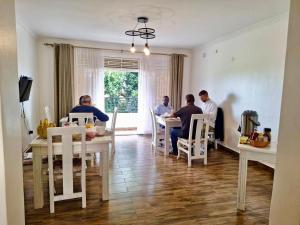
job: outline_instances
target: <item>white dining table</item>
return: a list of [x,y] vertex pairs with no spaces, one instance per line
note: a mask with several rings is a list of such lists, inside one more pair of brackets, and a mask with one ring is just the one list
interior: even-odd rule
[[[48,156],[48,150],[47,139],[42,139],[37,137],[31,142],[33,162],[33,168],[34,190],[34,207],[35,209],[44,207],[44,198],[43,189],[44,191],[43,182],[43,177],[42,158]],[[98,173],[102,175],[102,200],[109,200],[109,145],[112,141],[111,136],[103,136],[99,137],[96,137],[91,140],[86,142],[86,153],[94,153],[99,152],[101,162],[100,173]],[[54,155],[62,155],[62,143],[53,143],[53,147]],[[81,142],[73,141],[74,154],[81,154]]]
[[170,129],[174,127],[181,127],[181,122],[180,118],[172,118],[160,116],[156,116],[157,123],[165,127],[165,140],[164,155],[167,156],[169,155],[170,143]]
[[238,149],[240,150],[239,163],[238,187],[237,196],[237,209],[245,211],[246,197],[246,192],[247,174],[248,162],[249,160],[263,163],[275,169],[276,165],[276,160],[277,144],[276,142],[272,142],[268,147],[262,148],[254,147],[250,145],[246,144],[238,144]]

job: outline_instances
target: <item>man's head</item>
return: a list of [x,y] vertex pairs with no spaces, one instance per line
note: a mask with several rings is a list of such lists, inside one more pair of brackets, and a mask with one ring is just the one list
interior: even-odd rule
[[187,105],[194,105],[195,99],[193,95],[192,94],[188,94],[187,96],[186,94],[186,101]]
[[206,90],[203,90],[199,92],[199,95],[202,102],[206,102],[209,98],[208,93]]
[[88,95],[83,95],[85,96],[81,96],[79,100],[80,104],[81,105],[85,105],[90,106],[91,104],[91,97]]
[[169,102],[169,97],[168,96],[164,96],[163,99],[163,104],[166,106],[168,106]]

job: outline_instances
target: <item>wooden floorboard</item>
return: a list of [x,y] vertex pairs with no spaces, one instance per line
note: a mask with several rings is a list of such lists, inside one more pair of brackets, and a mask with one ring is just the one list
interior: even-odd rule
[[[250,163],[248,171],[247,198],[247,209],[244,213],[236,211],[236,200],[238,169],[238,156],[227,151],[221,150],[208,151],[208,165],[204,166],[202,160],[194,161],[192,168],[188,168],[186,160],[182,157],[179,161],[174,157],[164,157],[162,153],[152,154],[150,146],[150,138],[141,136],[117,136],[116,152],[111,161],[110,180],[110,200],[105,202],[100,201],[101,191],[101,181],[98,176],[98,168],[87,167],[87,209],[81,209],[81,200],[77,199],[55,203],[55,214],[49,214],[49,203],[47,199],[44,208],[36,210],[33,207],[33,188],[32,165],[24,165],[24,179],[26,218],[26,225],[89,225],[116,224],[120,225],[165,224],[194,224],[217,225],[222,224],[233,225],[261,225],[268,224],[268,219],[273,181],[273,171],[257,164]],[[60,181],[56,186],[58,193],[62,189]],[[79,188],[79,177],[76,181],[76,188]],[[48,188],[44,190],[46,198],[48,197]],[[47,176],[44,185],[48,186]],[[97,159],[97,166],[100,159]]]

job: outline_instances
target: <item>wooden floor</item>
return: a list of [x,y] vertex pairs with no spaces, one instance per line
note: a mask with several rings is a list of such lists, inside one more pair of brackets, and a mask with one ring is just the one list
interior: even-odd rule
[[[81,201],[77,199],[55,203],[55,214],[50,215],[48,199],[43,209],[33,210],[33,190],[32,165],[24,165],[24,172],[26,215],[26,225],[73,225],[130,224],[134,225],[151,224],[204,224],[213,225],[224,224],[229,225],[238,224],[254,224],[259,225],[268,224],[268,218],[272,187],[273,171],[257,164],[253,163],[249,165],[248,174],[247,199],[247,209],[244,213],[236,211],[236,198],[238,171],[238,156],[224,150],[213,150],[208,153],[208,165],[204,166],[201,160],[193,162],[193,168],[188,168],[184,158],[178,160],[174,157],[165,157],[161,154],[154,155],[150,149],[150,138],[137,136],[117,136],[116,153],[112,160],[110,175],[110,201],[103,202],[98,199],[101,195],[100,182],[96,168],[89,167],[87,171],[87,209],[81,209]],[[44,184],[47,188],[47,177]],[[48,190],[44,190],[47,198]]]

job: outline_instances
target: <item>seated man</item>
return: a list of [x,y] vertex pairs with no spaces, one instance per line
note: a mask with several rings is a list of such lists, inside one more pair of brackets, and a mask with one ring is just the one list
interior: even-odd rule
[[[179,117],[181,120],[181,124],[182,124],[181,128],[172,128],[171,131],[171,139],[173,151],[169,153],[177,156],[178,152],[177,145],[177,141],[179,137],[188,139],[189,135],[190,122],[191,120],[192,114],[202,114],[202,110],[198,107],[194,105],[195,99],[193,95],[192,94],[188,94],[187,96],[186,94],[186,101],[187,105],[176,112],[171,116],[175,117]],[[194,131],[195,129],[197,127],[194,127]]]
[[92,98],[88,95],[83,95],[85,96],[81,96],[79,100],[79,105],[74,107],[71,111],[71,113],[93,113],[96,118],[103,122],[105,122],[109,120],[109,117],[98,109],[96,107],[92,106],[91,99]]
[[163,99],[163,103],[157,106],[156,106],[154,111],[156,115],[160,116],[165,114],[166,113],[171,114],[173,109],[172,108],[169,103],[169,98],[168,96],[164,96]]
[[214,124],[216,119],[217,113],[217,108],[218,108],[216,103],[211,100],[208,95],[208,92],[205,90],[203,90],[199,92],[199,95],[202,102],[202,105],[200,106],[204,114],[209,114],[211,115],[211,119],[210,119],[213,124]]

